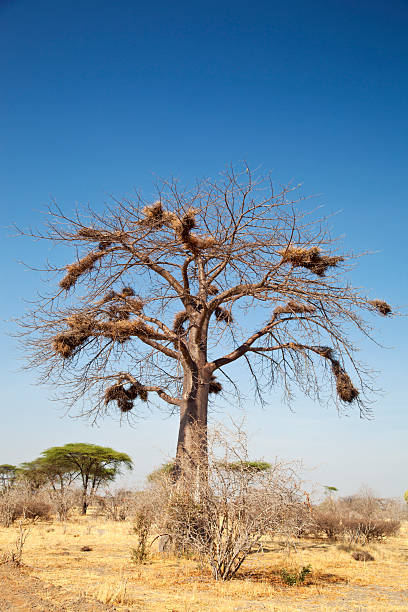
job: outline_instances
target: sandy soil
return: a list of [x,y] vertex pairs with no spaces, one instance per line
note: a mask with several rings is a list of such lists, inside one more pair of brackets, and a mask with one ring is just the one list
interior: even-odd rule
[[[398,538],[368,547],[376,561],[369,563],[354,561],[350,551],[329,542],[299,541],[290,555],[280,550],[278,542],[270,542],[264,553],[250,555],[237,578],[227,583],[215,583],[208,572],[203,571],[194,560],[162,557],[156,552],[145,565],[136,565],[130,561],[130,551],[135,539],[129,522],[115,523],[99,517],[88,516],[74,519],[63,525],[57,522],[36,524],[30,527],[31,531],[24,548],[22,569],[0,564],[0,610],[18,611],[67,612],[114,611],[179,612],[285,611],[322,610],[338,611],[371,610],[385,612],[408,610],[408,525]],[[283,584],[280,574],[281,568],[294,569],[310,564],[313,570],[305,585],[292,587]],[[0,553],[11,550],[18,534],[18,527],[0,528]]]

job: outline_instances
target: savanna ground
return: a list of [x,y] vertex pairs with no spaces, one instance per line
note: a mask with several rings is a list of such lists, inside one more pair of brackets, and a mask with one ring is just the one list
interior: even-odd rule
[[[408,610],[408,524],[404,523],[399,536],[365,547],[376,559],[371,562],[355,561],[350,553],[363,547],[348,548],[325,540],[296,540],[296,547],[288,551],[277,541],[264,541],[264,552],[251,555],[244,564],[236,578],[228,582],[215,582],[208,571],[200,567],[196,560],[161,555],[154,551],[147,563],[140,565],[131,562],[130,550],[136,544],[131,522],[115,522],[91,515],[73,518],[65,523],[43,521],[34,523],[24,546],[22,568],[16,568],[8,564],[0,565],[0,610],[81,611],[115,610],[122,611],[140,610],[175,612],[257,610],[376,610]],[[282,579],[281,570],[296,571],[309,564],[313,570],[303,585],[289,586]],[[19,532],[19,526],[15,524],[8,528],[0,528],[0,556],[12,549]]]

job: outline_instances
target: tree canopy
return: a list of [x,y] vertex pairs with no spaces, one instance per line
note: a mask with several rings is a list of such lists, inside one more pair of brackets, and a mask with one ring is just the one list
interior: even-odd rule
[[[239,359],[245,364],[259,401],[266,402],[272,388],[280,385],[288,401],[298,386],[311,397],[318,399],[330,381],[340,406],[357,405],[363,415],[369,410],[364,400],[372,386],[366,368],[357,360],[354,331],[370,336],[371,329],[364,316],[368,312],[391,315],[391,307],[381,299],[372,299],[350,284],[346,274],[354,257],[336,251],[337,243],[331,236],[326,222],[305,209],[292,185],[276,190],[269,177],[261,177],[244,165],[240,172],[231,167],[216,180],[204,179],[188,190],[174,180],[158,182],[156,199],[135,198],[116,200],[101,213],[90,209],[68,216],[57,207],[51,208],[48,229],[28,234],[74,248],[78,255],[72,264],[48,267],[50,274],[60,274],[59,286],[44,297],[23,324],[23,331],[32,355],[30,364],[42,368],[43,380],[62,385],[64,398],[72,404],[87,395],[92,402],[86,413],[94,417],[116,408],[123,415],[142,414],[142,408],[156,396],[180,413],[180,426],[175,465],[194,464],[192,446],[205,454],[208,407],[210,399],[226,390],[239,393],[239,386],[228,373],[228,366]],[[193,437],[201,435],[201,445],[193,445]]]
[[86,513],[90,498],[102,484],[113,481],[123,468],[132,469],[132,459],[125,453],[119,452],[111,448],[85,443],[70,443],[63,446],[49,448],[42,453],[40,463],[49,474],[51,478],[57,476],[61,478],[68,474],[71,481],[78,477],[82,481],[83,499],[83,512]]

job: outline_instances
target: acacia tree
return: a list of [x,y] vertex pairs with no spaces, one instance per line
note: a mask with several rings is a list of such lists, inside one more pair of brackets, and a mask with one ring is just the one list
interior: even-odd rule
[[132,470],[132,460],[126,453],[118,452],[111,448],[87,443],[70,443],[63,446],[49,448],[42,453],[42,458],[39,460],[53,482],[58,478],[61,491],[64,486],[64,478],[68,477],[70,483],[79,477],[82,485],[82,513],[86,514],[90,500],[101,485],[113,481],[120,472],[121,466]]
[[[255,177],[245,165],[241,173],[229,168],[218,180],[203,179],[191,189],[183,189],[175,180],[159,182],[156,201],[146,201],[142,196],[116,201],[100,213],[89,208],[67,217],[57,206],[50,209],[47,230],[23,233],[76,249],[77,259],[69,265],[47,267],[52,279],[59,274],[59,286],[43,297],[25,322],[27,342],[32,351],[31,365],[43,367],[43,380],[61,384],[66,391],[65,398],[73,402],[90,395],[92,403],[83,411],[94,418],[116,406],[122,414],[140,414],[141,406],[156,396],[181,415],[176,457],[177,470],[204,464],[208,408],[210,395],[222,393],[221,375],[231,391],[240,391],[228,373],[228,366],[240,358],[247,367],[261,402],[279,383],[290,400],[293,386],[299,385],[309,396],[318,397],[329,377],[341,404],[356,403],[363,415],[368,410],[363,400],[370,385],[366,370],[356,361],[352,327],[367,335],[370,330],[364,319],[364,311],[376,311],[385,316],[392,313],[387,302],[369,299],[344,278],[351,258],[337,253],[324,221],[303,210],[291,185],[276,191],[269,178]],[[200,448],[201,460],[195,460],[192,449]],[[192,444],[195,436],[200,435],[200,444]],[[351,367],[355,384],[346,371]]]

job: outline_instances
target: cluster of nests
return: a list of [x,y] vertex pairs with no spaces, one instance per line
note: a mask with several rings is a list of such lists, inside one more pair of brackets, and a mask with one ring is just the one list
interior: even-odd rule
[[335,358],[333,348],[323,346],[319,346],[312,349],[317,353],[331,362],[331,368],[336,380],[336,387],[337,393],[341,400],[347,403],[353,402],[359,396],[359,391],[354,386],[349,376],[341,366],[339,361]]
[[94,241],[99,241],[97,249],[89,253],[78,261],[66,266],[66,274],[60,281],[59,286],[67,291],[74,286],[80,276],[87,272],[91,271],[94,267],[96,262],[100,260],[103,256],[107,254],[113,240],[118,240],[121,236],[120,232],[112,233],[108,239],[104,236],[104,232],[93,228],[81,228],[77,233],[77,237]]
[[329,267],[334,267],[344,260],[344,258],[339,256],[329,256],[321,254],[321,250],[317,247],[312,247],[308,249],[304,248],[290,246],[280,251],[284,262],[290,263],[295,267],[302,267],[309,270],[318,276],[322,277]]
[[78,348],[84,345],[87,340],[96,335],[107,337],[122,343],[128,340],[134,335],[143,337],[156,338],[160,336],[155,329],[145,323],[141,319],[129,320],[130,314],[139,314],[143,307],[143,301],[135,295],[134,290],[130,287],[124,287],[120,293],[111,291],[99,302],[97,306],[110,305],[103,313],[109,317],[107,321],[98,320],[94,314],[74,314],[66,318],[68,329],[54,337],[52,345],[55,352],[65,359],[72,357]]
[[55,352],[65,359],[72,357],[75,353],[77,348],[81,346],[94,334],[95,328],[95,322],[93,318],[78,314],[74,314],[67,318],[66,321],[69,329],[66,331],[56,335],[53,340],[52,345]]
[[136,381],[126,388],[122,382],[118,382],[109,387],[105,390],[104,399],[105,405],[115,400],[121,412],[128,412],[134,407],[134,401],[138,398],[144,402],[148,402],[148,392],[145,386]]
[[[131,411],[134,406],[134,401],[138,398],[144,402],[148,401],[148,389],[138,381],[136,381],[130,384],[122,380],[105,389],[104,400],[105,405],[109,404],[110,402],[115,401],[121,412],[124,413]],[[215,376],[211,376],[209,383],[209,394],[219,394],[222,390],[222,385],[216,380]]]
[[177,237],[185,249],[195,254],[199,253],[201,250],[212,247],[215,243],[214,237],[208,236],[199,236],[190,232],[196,227],[196,222],[195,217],[197,213],[196,209],[190,208],[179,218],[175,213],[163,210],[162,202],[158,201],[153,204],[142,209],[144,217],[140,222],[140,226],[157,230],[164,226],[169,227],[173,229]]
[[[191,233],[196,226],[195,216],[197,211],[190,207],[180,218],[173,212],[164,211],[162,204],[159,200],[150,206],[146,206],[143,210],[144,218],[140,221],[140,225],[153,229],[158,229],[163,226],[171,227],[179,240],[185,248],[195,254],[214,245],[215,241],[211,236],[201,236]],[[99,241],[98,248],[92,251],[76,262],[66,266],[66,273],[58,285],[67,291],[75,285],[80,276],[93,269],[97,261],[101,260],[109,251],[112,241],[119,241],[123,238],[121,232],[115,232],[106,237],[102,231],[92,228],[83,228],[78,231],[77,236],[86,240]]]
[[291,314],[295,313],[302,314],[302,313],[307,314],[312,314],[317,310],[314,306],[297,302],[293,300],[289,300],[285,305],[278,306],[274,311],[273,315],[286,314]]
[[106,310],[109,320],[113,321],[129,319],[131,314],[140,314],[144,305],[143,301],[140,297],[136,296],[134,290],[130,287],[124,287],[120,293],[113,291],[108,292],[99,303],[102,306],[109,303],[109,305]]

